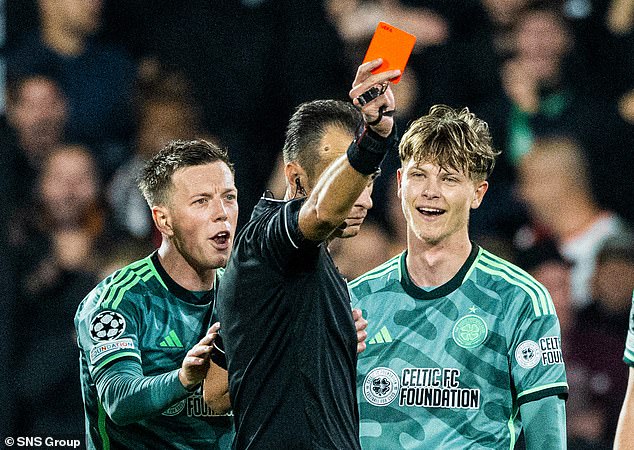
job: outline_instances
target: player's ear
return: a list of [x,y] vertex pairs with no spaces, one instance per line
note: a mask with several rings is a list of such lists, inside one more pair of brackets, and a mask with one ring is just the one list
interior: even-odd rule
[[471,203],[471,209],[477,209],[480,205],[486,192],[488,189],[488,181],[480,181],[475,183],[475,189],[474,196]]
[[397,171],[397,195],[400,200],[401,197],[401,193],[402,173],[402,168],[398,168]]
[[172,222],[170,213],[168,208],[164,206],[157,205],[152,207],[152,217],[156,227],[163,234],[168,236],[172,236],[174,234],[172,226]]
[[284,169],[287,187],[287,191],[290,191],[290,198],[301,197],[308,195],[306,189],[309,186],[308,179],[306,172],[297,162],[290,162],[286,164],[285,169]]

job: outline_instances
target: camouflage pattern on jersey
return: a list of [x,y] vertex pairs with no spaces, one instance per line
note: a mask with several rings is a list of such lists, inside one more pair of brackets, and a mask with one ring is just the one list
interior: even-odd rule
[[560,345],[560,329],[551,298],[545,288],[521,269],[474,245],[474,250],[457,275],[446,284],[429,291],[417,287],[411,280],[405,266],[406,253],[401,254],[350,283],[354,307],[361,308],[369,323],[367,349],[359,355],[357,384],[361,423],[361,441],[363,449],[407,448],[468,449],[512,449],[521,429],[518,405],[550,395],[566,395],[568,389]]

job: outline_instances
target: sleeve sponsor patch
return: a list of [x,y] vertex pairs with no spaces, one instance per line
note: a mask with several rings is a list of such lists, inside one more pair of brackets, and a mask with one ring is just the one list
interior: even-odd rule
[[114,340],[105,342],[96,345],[91,348],[90,353],[90,362],[93,366],[100,360],[106,356],[110,354],[114,353],[120,350],[130,350],[135,348],[133,340],[129,338],[124,338],[126,339]]
[[522,368],[529,369],[536,366],[541,362],[542,366],[547,366],[557,364],[563,364],[563,359],[562,355],[560,338],[556,336],[541,337],[538,342],[530,340],[526,340],[520,343],[516,348],[515,353],[515,357],[518,363]]
[[123,316],[117,312],[109,310],[105,310],[96,315],[92,320],[90,326],[90,335],[93,340],[99,342],[116,340],[115,339],[122,335],[126,327],[126,322]]

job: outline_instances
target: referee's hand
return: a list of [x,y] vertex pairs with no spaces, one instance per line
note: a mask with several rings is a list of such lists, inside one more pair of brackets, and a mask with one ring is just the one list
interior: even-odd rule
[[[366,123],[371,122],[370,128],[379,135],[386,137],[390,135],[393,126],[394,120],[391,115],[387,115],[379,114],[379,110],[393,112],[396,107],[395,98],[391,88],[391,80],[402,74],[399,70],[390,70],[373,75],[371,71],[378,67],[383,63],[381,58],[367,62],[358,67],[355,79],[349,92],[349,96],[355,106],[360,109]],[[374,97],[366,103],[362,104],[359,97],[361,96],[372,88],[376,88],[379,95]],[[377,120],[378,122],[372,123]]]
[[220,323],[216,321],[209,329],[206,334],[193,348],[189,350],[183,361],[182,366],[178,374],[179,379],[183,386],[188,390],[194,390],[205,378],[210,362],[210,356],[214,341],[220,328]]
[[362,353],[366,349],[366,345],[365,341],[367,337],[367,333],[365,330],[368,324],[367,320],[362,317],[362,313],[360,309],[352,309],[353,320],[355,321],[355,325],[357,333],[357,353]]

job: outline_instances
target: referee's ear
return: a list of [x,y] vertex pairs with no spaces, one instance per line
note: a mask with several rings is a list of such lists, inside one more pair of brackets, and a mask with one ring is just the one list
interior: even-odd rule
[[289,198],[303,197],[308,195],[307,188],[310,188],[308,177],[305,170],[296,162],[290,162],[286,164],[284,171],[286,180],[287,192],[291,194]]
[[152,207],[152,217],[156,227],[161,233],[163,235],[170,237],[174,234],[173,232],[171,220],[168,209],[162,206],[157,205]]

